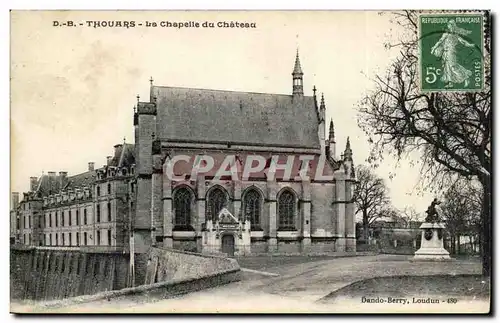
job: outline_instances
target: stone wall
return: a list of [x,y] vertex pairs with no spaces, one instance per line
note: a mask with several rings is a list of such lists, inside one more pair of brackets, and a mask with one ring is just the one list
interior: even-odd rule
[[10,257],[10,286],[12,299],[23,299],[42,300],[61,299],[81,295],[89,295],[104,291],[116,290],[127,287],[128,267],[128,255],[119,253],[101,253],[83,252],[76,250],[69,250],[50,248],[11,248]]
[[173,248],[181,251],[196,252],[198,247],[197,246],[197,241],[193,239],[191,240],[174,240],[173,243]]
[[277,246],[277,253],[284,254],[296,254],[301,252],[301,242],[299,241],[278,241]]
[[[103,290],[90,294],[62,299],[54,299],[44,302],[38,302],[37,306],[53,308],[129,295],[146,294],[150,297],[157,298],[167,298],[203,289],[215,287],[241,280],[241,272],[237,261],[233,259],[198,254],[169,249],[150,248],[147,254],[136,255],[136,287],[129,287],[116,290]],[[116,277],[123,275],[126,280],[128,268],[121,263],[118,264],[114,282],[118,283]],[[81,283],[92,286],[95,282],[84,278]],[[21,253],[15,256],[20,259],[28,253]],[[107,280],[101,277],[103,284],[108,284]],[[17,282],[17,275],[14,279]],[[11,276],[11,286],[13,280]]]
[[324,238],[328,237],[332,238],[339,234],[336,230],[336,219],[337,219],[332,202],[335,201],[334,185],[329,183],[328,184],[322,183],[313,183],[311,186],[311,201],[312,205],[311,216],[311,235],[314,237],[319,237]]
[[229,270],[207,276],[191,279],[179,279],[147,285],[142,285],[137,287],[99,293],[94,295],[88,295],[61,300],[51,301],[38,304],[43,308],[48,308],[52,309],[107,299],[114,298],[126,297],[130,295],[147,295],[148,298],[157,299],[166,299],[175,297],[180,295],[226,284],[240,280],[241,271],[237,270]]
[[145,283],[150,284],[161,282],[182,279],[198,279],[204,277],[212,276],[222,272],[233,271],[239,271],[239,266],[236,260],[227,258],[213,256],[209,256],[169,249],[151,248],[148,253]]

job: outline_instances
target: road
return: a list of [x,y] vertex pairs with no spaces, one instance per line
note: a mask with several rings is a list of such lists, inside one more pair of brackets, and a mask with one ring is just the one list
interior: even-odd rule
[[409,262],[409,256],[385,255],[322,259],[309,258],[302,262],[286,261],[281,264],[261,262],[250,259],[240,261],[241,268],[247,265],[253,269],[278,274],[277,277],[245,271],[242,281],[177,297],[173,299],[150,299],[146,296],[125,297],[82,304],[57,309],[53,311],[69,313],[109,312],[134,313],[144,313],[148,312],[161,313],[187,312],[194,313],[240,312],[249,313],[258,311],[262,313],[279,311],[296,312],[336,312],[340,308],[314,302],[333,291],[359,280],[382,276],[405,275],[460,274],[481,274],[481,266],[478,261],[468,260],[458,260],[451,262]]

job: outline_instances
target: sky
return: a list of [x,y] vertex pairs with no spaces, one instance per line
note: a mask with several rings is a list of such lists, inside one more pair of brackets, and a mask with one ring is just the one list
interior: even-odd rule
[[[325,96],[327,125],[331,117],[334,121],[338,152],[342,152],[349,136],[355,164],[364,164],[370,148],[365,135],[357,126],[357,108],[362,97],[373,88],[372,78],[385,70],[398,52],[384,49],[384,43],[397,36],[400,31],[389,21],[390,13],[380,14],[374,11],[361,11],[205,12],[131,11],[31,12],[26,11],[11,13],[11,190],[22,192],[29,190],[29,177],[52,171],[68,171],[70,176],[85,171],[90,160],[102,166],[116,143],[133,142],[133,107],[139,94],[142,101],[149,98],[149,78],[153,78],[155,85],[289,94],[292,90],[292,71],[297,47],[304,73],[304,92],[311,96],[313,86]],[[410,206],[422,214],[434,196],[418,194],[419,169],[411,167],[408,160],[397,163],[388,158],[375,172],[386,180],[394,207],[401,209]],[[255,23],[257,28],[178,28],[150,27],[120,28],[89,28],[86,21],[113,21],[158,22],[162,21],[192,23],[233,21]],[[74,21],[77,27],[54,27],[54,22]]]

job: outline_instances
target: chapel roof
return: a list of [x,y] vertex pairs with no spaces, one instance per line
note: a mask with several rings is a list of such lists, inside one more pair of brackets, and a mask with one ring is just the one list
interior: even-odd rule
[[294,97],[290,95],[187,88],[174,87],[152,86],[151,91],[152,96],[156,98],[158,131],[157,135],[161,140],[183,142],[213,142],[284,147],[319,148],[318,129],[318,117],[316,104],[314,96],[306,96]]

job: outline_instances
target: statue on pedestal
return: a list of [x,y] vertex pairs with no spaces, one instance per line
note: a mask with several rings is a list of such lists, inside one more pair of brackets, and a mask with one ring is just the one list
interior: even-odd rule
[[448,252],[444,247],[443,235],[443,231],[445,227],[443,221],[443,213],[440,204],[442,203],[435,198],[426,211],[427,215],[425,222],[419,227],[422,231],[421,247],[417,252],[416,250],[413,260],[417,261],[422,260],[444,261],[451,259]]
[[430,223],[437,223],[442,221],[442,211],[440,207],[441,202],[436,199],[438,198],[435,198],[431,203],[427,210],[426,209],[427,217],[425,218],[425,222]]

